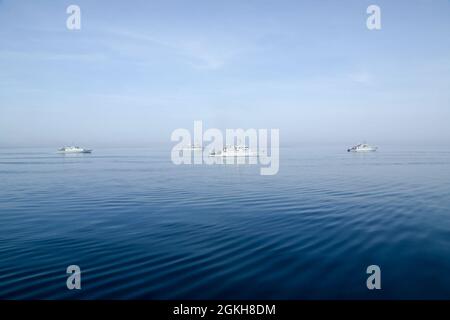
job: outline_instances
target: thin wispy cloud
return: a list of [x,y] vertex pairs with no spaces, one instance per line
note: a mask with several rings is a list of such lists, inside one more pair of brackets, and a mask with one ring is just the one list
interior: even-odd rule
[[372,76],[370,73],[363,71],[361,72],[357,72],[349,74],[348,77],[351,81],[362,84],[367,84],[372,82]]
[[[200,40],[193,37],[184,37],[182,38],[164,35],[164,37],[145,33],[134,32],[125,30],[110,29],[105,31],[105,34],[112,35],[118,42],[121,47],[120,50],[123,50],[124,41],[130,42],[151,48],[152,47],[161,47],[168,50],[173,54],[179,55],[185,58],[186,63],[194,68],[210,70],[216,70],[221,68],[238,54],[239,50],[236,48],[225,47],[225,48],[216,47],[212,44],[208,43],[204,40]],[[128,52],[133,55],[144,53],[134,50]]]
[[47,51],[48,52],[40,51],[17,51],[4,50],[0,52],[0,59],[8,59],[16,61],[22,60],[61,61],[67,61],[86,62],[97,63],[109,59],[106,55],[102,53],[62,53]]

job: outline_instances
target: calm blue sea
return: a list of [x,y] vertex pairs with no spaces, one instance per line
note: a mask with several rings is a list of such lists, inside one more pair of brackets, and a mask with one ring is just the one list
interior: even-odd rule
[[[377,153],[349,154],[342,148],[281,148],[280,172],[274,176],[261,176],[257,165],[172,165],[169,148],[153,149],[95,149],[93,154],[60,156],[52,149],[0,149],[0,299],[257,299],[392,299],[429,298],[450,299],[450,150],[426,148],[381,148]],[[72,264],[79,265],[82,271],[82,290],[66,289],[66,267]],[[366,267],[373,264],[381,267],[381,290],[369,291],[366,286]]]

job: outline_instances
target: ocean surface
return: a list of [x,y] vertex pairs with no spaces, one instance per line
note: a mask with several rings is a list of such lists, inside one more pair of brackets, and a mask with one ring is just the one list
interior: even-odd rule
[[[261,176],[259,165],[174,165],[170,159],[170,148],[150,149],[95,149],[92,154],[60,155],[52,149],[0,149],[0,298],[7,299],[378,299],[450,299],[450,149],[414,148],[381,148],[377,153],[349,154],[342,148],[281,148],[279,173],[274,176]],[[81,268],[81,290],[68,290],[66,268],[73,263]],[[375,264],[381,267],[381,290],[368,290],[366,267]]]

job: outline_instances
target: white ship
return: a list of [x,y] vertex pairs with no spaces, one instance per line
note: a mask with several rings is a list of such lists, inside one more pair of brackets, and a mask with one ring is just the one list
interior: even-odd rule
[[369,144],[363,143],[352,147],[347,150],[349,152],[373,152],[377,150],[378,148],[378,147],[367,145]]
[[222,149],[223,150],[217,151],[212,151],[209,156],[214,157],[254,157],[258,156],[258,153],[251,150],[246,146],[240,145],[236,145],[232,146],[227,146]]
[[86,149],[74,146],[67,146],[69,147],[65,147],[58,149],[57,153],[90,153],[93,151],[89,149]]

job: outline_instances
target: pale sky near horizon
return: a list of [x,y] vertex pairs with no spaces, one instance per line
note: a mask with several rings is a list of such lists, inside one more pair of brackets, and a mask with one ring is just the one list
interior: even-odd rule
[[[170,144],[170,133],[177,128],[193,129],[193,120],[203,120],[205,128],[279,128],[281,145],[311,143],[340,143],[349,145],[363,141],[379,145],[385,143],[421,143],[450,144],[450,0],[377,1],[353,0],[333,1],[242,0],[88,1],[32,1],[0,0],[0,147],[27,146],[59,146],[73,144],[90,147],[103,146],[149,146],[157,144]],[[381,7],[381,30],[371,31],[366,28],[367,8],[371,3]],[[81,30],[71,31],[66,28],[67,8],[72,3],[81,7]]]

